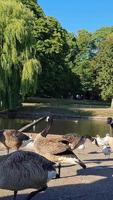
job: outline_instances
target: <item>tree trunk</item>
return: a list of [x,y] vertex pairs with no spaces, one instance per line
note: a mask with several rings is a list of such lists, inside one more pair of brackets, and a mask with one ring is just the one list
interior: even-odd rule
[[113,97],[111,100],[111,108],[113,108]]

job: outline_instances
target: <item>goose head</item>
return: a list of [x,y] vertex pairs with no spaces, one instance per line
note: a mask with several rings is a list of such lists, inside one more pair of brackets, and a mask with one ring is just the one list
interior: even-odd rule
[[106,122],[108,123],[106,124],[110,124],[113,123],[113,121],[111,117],[108,117]]
[[41,131],[43,132],[39,133],[42,135],[40,136],[46,137],[51,127],[53,122],[53,118],[51,114],[50,116],[47,116],[45,121],[47,122],[47,125],[45,129]]
[[48,115],[45,120],[47,122],[52,124],[53,122],[53,116],[52,115]]
[[96,138],[88,135],[86,135],[86,139],[88,139],[97,146],[99,146]]

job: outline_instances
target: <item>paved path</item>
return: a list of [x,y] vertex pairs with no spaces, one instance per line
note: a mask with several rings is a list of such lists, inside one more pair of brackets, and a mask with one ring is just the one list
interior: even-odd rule
[[[78,156],[86,163],[87,167],[87,169],[83,169],[77,165],[75,166],[63,167],[61,173],[61,178],[56,180],[52,180],[48,185],[49,187],[47,191],[36,195],[37,196],[32,199],[35,200],[113,200],[113,154],[111,154],[111,158],[110,159],[106,159],[101,151],[102,150],[89,142],[88,143],[87,141],[85,150],[76,150]],[[13,192],[8,191],[4,190],[0,190],[0,200],[12,200],[12,196]],[[26,196],[31,190],[22,190],[24,191],[20,191],[17,200],[24,200]]]

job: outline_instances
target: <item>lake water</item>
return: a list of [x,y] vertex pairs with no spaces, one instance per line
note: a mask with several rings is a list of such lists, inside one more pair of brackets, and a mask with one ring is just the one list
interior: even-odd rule
[[[81,135],[85,135],[87,134],[92,136],[96,136],[97,133],[103,137],[107,134],[105,133],[110,133],[110,126],[106,124],[106,122],[102,120],[95,120],[79,119],[78,121],[76,120],[63,120],[59,119],[61,120],[54,120],[53,124],[51,128],[50,133],[59,134],[76,133]],[[0,129],[18,129],[31,122],[33,121],[22,119],[0,119]],[[46,122],[41,122],[34,127],[34,131],[37,132],[41,131],[46,125]],[[28,132],[33,131],[33,129],[32,129]]]

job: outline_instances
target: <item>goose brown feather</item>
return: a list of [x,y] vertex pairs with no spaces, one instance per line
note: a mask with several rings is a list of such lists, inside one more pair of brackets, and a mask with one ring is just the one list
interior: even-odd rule
[[31,139],[27,136],[27,135],[14,129],[7,129],[5,130],[0,130],[0,142],[6,147],[7,151],[7,153],[9,153],[9,149],[12,148],[16,148],[18,150],[22,144],[23,141]]

